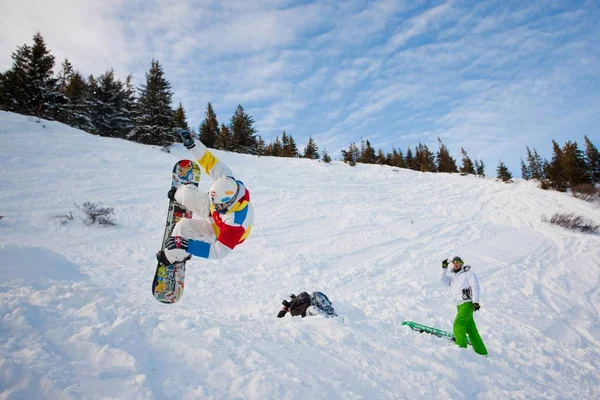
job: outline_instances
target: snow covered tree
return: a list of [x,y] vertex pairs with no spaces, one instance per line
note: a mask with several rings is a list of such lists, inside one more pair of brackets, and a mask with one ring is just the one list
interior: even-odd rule
[[457,173],[458,169],[456,163],[456,159],[452,158],[447,148],[441,140],[442,139],[438,138],[439,149],[436,155],[437,167],[437,172],[452,173]]
[[253,118],[245,112],[242,106],[239,104],[230,122],[230,129],[232,133],[232,150],[241,153],[245,153],[256,154],[256,130],[253,126],[254,122]]
[[585,140],[586,149],[585,154],[586,160],[587,172],[593,184],[594,183],[600,183],[600,153],[596,147],[589,139],[586,135]]
[[496,171],[497,171],[497,179],[501,180],[504,182],[511,182],[512,180],[512,174],[505,165],[502,161],[500,161]]
[[315,159],[319,159],[320,155],[319,157],[318,147],[311,136],[309,136],[309,140],[304,150],[304,154],[303,156],[304,158]]
[[321,158],[323,162],[328,163],[330,163],[332,160],[328,153],[326,149],[325,148],[322,152]]
[[200,141],[208,147],[212,148],[216,146],[217,139],[220,133],[219,126],[216,115],[210,102],[209,102],[207,106],[205,114],[205,118],[201,124],[199,130],[199,137]]
[[121,81],[115,77],[113,69],[111,69],[96,79],[96,84],[93,93],[91,93],[92,111],[92,122],[96,129],[96,133],[102,136],[125,138],[132,128],[131,110],[125,108],[126,104],[126,89]]
[[146,74],[146,84],[139,87],[139,97],[136,110],[135,121],[135,127],[129,135],[129,138],[134,141],[147,144],[167,146],[181,139],[173,131],[175,118],[173,109],[171,107],[172,98],[171,85],[165,78],[163,70],[158,61],[152,59],[150,70]]
[[51,55],[41,34],[37,32],[33,37],[33,46],[24,45],[20,47],[12,54],[13,62],[12,68],[0,76],[0,107],[5,110],[30,115],[54,119],[56,98],[59,94],[57,84],[57,79],[53,77],[53,70],[55,63],[55,58]]

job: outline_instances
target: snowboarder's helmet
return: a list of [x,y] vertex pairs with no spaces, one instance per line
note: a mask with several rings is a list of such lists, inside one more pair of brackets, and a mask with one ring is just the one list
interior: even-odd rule
[[457,262],[461,264],[462,265],[464,265],[464,263],[462,259],[460,257],[456,256],[452,259],[452,263]]
[[237,182],[233,177],[228,176],[226,177],[222,177],[213,182],[211,186],[209,195],[211,200],[214,205],[216,210],[221,213],[225,212],[235,203],[239,189],[239,186]]

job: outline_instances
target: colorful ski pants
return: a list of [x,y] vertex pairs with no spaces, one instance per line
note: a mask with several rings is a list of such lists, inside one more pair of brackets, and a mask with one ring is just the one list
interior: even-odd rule
[[476,353],[482,355],[488,355],[487,350],[480,336],[473,318],[473,314],[474,312],[472,302],[467,302],[457,306],[458,312],[454,322],[453,331],[458,346],[465,348],[467,347],[467,335],[468,335],[473,348]]

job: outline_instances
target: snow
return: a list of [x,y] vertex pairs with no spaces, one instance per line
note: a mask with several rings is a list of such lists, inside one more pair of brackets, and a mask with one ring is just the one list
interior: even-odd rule
[[[0,399],[397,399],[600,398],[600,235],[573,232],[542,222],[541,216],[570,211],[600,223],[600,207],[565,194],[540,190],[534,183],[519,180],[509,185],[489,179],[426,173],[372,165],[327,164],[313,160],[260,157],[215,151],[248,186],[255,206],[255,222],[251,237],[223,261],[191,260],[188,265],[184,298],[175,305],[160,304],[151,294],[156,252],[162,238],[171,165],[189,154],[178,144],[168,154],[155,147],[91,135],[59,124],[0,111],[0,271]],[[456,311],[447,288],[438,283],[441,259],[459,254],[480,277],[483,309],[474,315],[490,355],[487,359],[442,339],[417,333],[400,324],[407,319],[450,331]],[[317,290],[328,294],[340,318],[275,318],[281,302],[289,293]],[[85,226],[79,218],[62,225],[56,215],[80,215],[75,205],[89,200],[115,209],[116,227]],[[200,188],[209,188],[204,176]]]

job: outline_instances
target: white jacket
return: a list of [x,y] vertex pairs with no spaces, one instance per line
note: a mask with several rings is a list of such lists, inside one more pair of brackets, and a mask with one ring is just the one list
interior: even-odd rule
[[457,305],[467,302],[479,303],[480,298],[479,281],[469,265],[464,265],[459,271],[455,273],[451,270],[451,266],[447,268],[443,268],[440,281],[445,285],[450,286],[453,299]]

